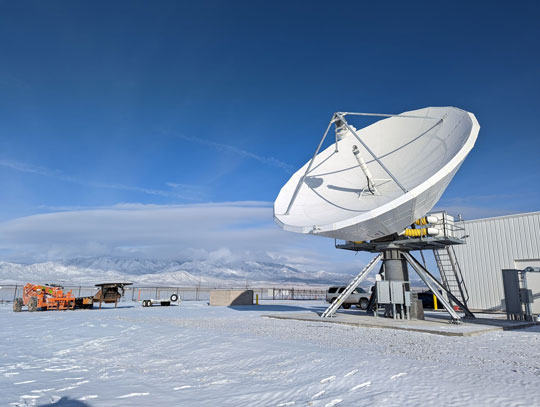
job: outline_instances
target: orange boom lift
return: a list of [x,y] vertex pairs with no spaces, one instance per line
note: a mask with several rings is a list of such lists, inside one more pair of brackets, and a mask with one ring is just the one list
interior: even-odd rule
[[22,298],[16,298],[13,305],[13,310],[17,312],[21,311],[23,306],[27,306],[29,312],[41,310],[71,310],[75,309],[75,298],[72,294],[71,290],[66,293],[63,292],[62,287],[57,286],[39,285],[29,284],[24,285]]

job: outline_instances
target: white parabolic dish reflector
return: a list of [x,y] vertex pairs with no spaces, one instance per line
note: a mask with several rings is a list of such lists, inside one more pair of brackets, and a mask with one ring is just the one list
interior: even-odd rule
[[330,123],[336,125],[337,134],[335,143],[318,154],[295,173],[281,190],[274,204],[274,219],[283,229],[299,233],[312,234],[352,241],[370,240],[400,232],[430,211],[439,199],[465,158],[474,146],[480,127],[474,114],[452,107],[431,107],[407,112],[384,119],[359,130],[345,123],[345,113],[336,113]]

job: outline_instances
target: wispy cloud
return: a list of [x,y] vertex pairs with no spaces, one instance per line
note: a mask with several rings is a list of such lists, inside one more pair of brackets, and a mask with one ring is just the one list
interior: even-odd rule
[[146,258],[163,258],[183,260],[204,260],[218,253],[227,253],[232,259],[253,260],[284,263],[307,270],[347,272],[352,268],[359,269],[363,259],[348,252],[335,250],[332,239],[305,236],[283,231],[273,222],[271,205],[267,202],[234,202],[230,203],[171,205],[126,204],[98,208],[73,210],[29,216],[0,223],[0,251],[2,259],[29,262],[101,255]]
[[[203,188],[198,186],[169,183],[165,184],[175,190],[163,190],[122,184],[120,183],[104,183],[81,179],[65,174],[60,171],[40,166],[36,166],[14,160],[0,159],[0,166],[20,172],[29,173],[56,179],[61,181],[93,188],[119,190],[137,192],[149,195],[168,197],[192,201],[197,201],[203,198]],[[179,192],[180,189],[185,192]]]
[[279,168],[290,174],[294,172],[295,168],[291,165],[284,162],[273,157],[266,157],[250,152],[228,144],[214,142],[200,138],[198,138],[182,135],[177,135],[178,138],[191,142],[208,146],[221,151],[226,151],[237,155],[243,157],[255,160],[267,165]]
[[44,167],[30,165],[16,160],[0,159],[0,166],[6,167],[16,171],[35,174],[44,176],[53,177],[60,177],[63,175],[56,171],[48,169]]

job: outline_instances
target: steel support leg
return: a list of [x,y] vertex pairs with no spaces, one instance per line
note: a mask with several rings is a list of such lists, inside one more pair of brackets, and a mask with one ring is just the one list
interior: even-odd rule
[[456,297],[430,273],[427,269],[422,266],[414,256],[408,254],[424,271],[433,281],[436,286],[441,290],[447,293],[448,297],[462,309],[465,314],[466,318],[471,319],[475,319],[474,314],[470,311],[466,305],[465,305]]
[[332,317],[343,303],[349,296],[367,276],[373,268],[382,257],[382,254],[379,254],[369,262],[365,267],[351,282],[347,287],[336,299],[323,313],[321,316],[322,318]]
[[460,323],[461,319],[455,311],[450,304],[439,291],[437,288],[441,286],[431,274],[425,270],[421,264],[417,262],[415,258],[408,253],[404,253],[405,257],[409,263],[417,273],[419,276],[430,289],[437,298],[443,305],[452,318],[453,322]]

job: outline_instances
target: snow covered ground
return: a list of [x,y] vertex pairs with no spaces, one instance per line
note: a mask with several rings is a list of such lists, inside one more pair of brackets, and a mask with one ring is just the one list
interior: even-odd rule
[[201,302],[184,302],[181,306],[144,308],[126,301],[119,309],[61,312],[13,313],[8,305],[0,305],[0,406],[7,406],[241,406],[410,406],[429,405],[526,406],[540,405],[540,326],[516,331],[490,333],[475,337],[444,337],[419,333],[264,318],[262,314],[299,312],[325,308],[322,302],[289,301],[275,302],[268,301],[259,306],[241,308],[211,307]]

